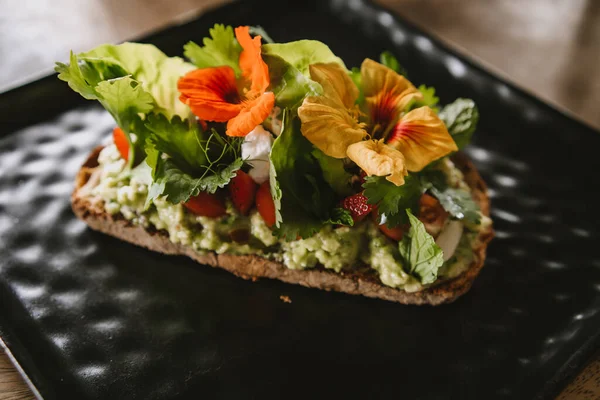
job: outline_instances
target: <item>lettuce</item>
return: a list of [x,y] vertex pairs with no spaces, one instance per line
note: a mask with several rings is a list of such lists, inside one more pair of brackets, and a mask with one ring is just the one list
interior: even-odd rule
[[322,90],[321,86],[316,82],[305,76],[294,66],[279,56],[264,54],[263,59],[268,66],[271,78],[270,89],[275,95],[276,105],[282,108],[296,108],[300,106],[305,97],[315,95],[321,94]]
[[307,238],[315,234],[326,224],[340,224],[351,225],[352,221],[350,216],[347,212],[336,207],[336,198],[335,193],[331,187],[325,180],[319,163],[312,154],[314,147],[301,133],[298,119],[292,117],[289,109],[284,110],[282,133],[275,140],[271,151],[270,158],[272,166],[271,175],[271,191],[276,208],[276,226],[274,233],[280,237],[295,241],[296,237]]
[[433,238],[425,229],[424,225],[418,218],[414,216],[410,209],[406,209],[406,213],[411,227],[406,235],[405,234],[399,244],[399,250],[404,262],[404,266],[408,273],[418,278],[422,284],[429,284],[434,282],[437,278],[438,270],[444,263],[442,250],[435,242]]
[[211,37],[203,39],[203,47],[191,41],[184,46],[184,54],[196,67],[201,68],[224,66],[228,66],[232,68],[239,77],[241,71],[239,67],[239,57],[242,49],[236,38],[232,27],[221,24],[216,24],[209,31]]
[[[178,100],[177,79],[194,67],[179,58],[169,58],[154,46],[146,44],[125,43],[120,45],[102,45],[90,51],[76,55],[71,52],[69,64],[57,63],[56,70],[59,74],[58,78],[68,83],[71,88],[88,100],[98,100],[112,116],[125,133],[130,145],[130,166],[140,160],[147,135],[145,116],[152,112],[160,112],[170,117],[176,115],[186,118],[191,116],[189,107]],[[130,133],[136,133],[138,140],[134,142]]]
[[471,137],[476,129],[479,118],[479,110],[472,99],[458,98],[454,102],[447,105],[439,112],[439,116],[444,122],[449,132],[460,150],[470,143]]
[[338,159],[328,156],[318,149],[314,148],[312,155],[318,162],[323,172],[323,176],[325,180],[334,190],[339,195],[345,197],[350,195],[353,193],[350,185],[350,181],[353,175],[346,171],[344,167],[344,162],[342,159]]
[[154,97],[157,107],[168,116],[178,115],[185,118],[191,116],[189,107],[179,101],[179,93],[177,89],[177,80],[195,67],[178,57],[169,57],[153,45],[134,43],[124,43],[119,45],[102,45],[90,51],[80,54],[77,58],[85,63],[87,68],[98,71],[120,68],[125,74],[120,76],[130,75],[142,84],[143,88]]
[[296,69],[306,77],[310,77],[309,70],[309,65],[317,63],[336,63],[340,65],[345,69],[345,63],[331,51],[327,45],[319,41],[313,40],[300,40],[292,42],[279,44],[266,44],[262,46],[262,52],[263,56],[275,56],[280,57]]

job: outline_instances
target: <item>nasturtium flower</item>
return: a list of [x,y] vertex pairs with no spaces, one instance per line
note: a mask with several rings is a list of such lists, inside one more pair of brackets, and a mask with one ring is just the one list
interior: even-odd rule
[[297,111],[302,123],[301,130],[303,135],[318,148],[329,156],[336,158],[345,158],[348,146],[361,140],[368,134],[364,129],[364,125],[358,122],[359,109],[354,105],[360,93],[343,67],[336,63],[329,63],[325,64],[314,64],[309,67],[311,79],[320,84],[324,93],[320,96],[310,96],[305,99],[302,105]]
[[403,115],[394,127],[387,140],[388,144],[398,150],[404,155],[407,169],[410,171],[419,171],[431,162],[459,149],[448,132],[444,123],[431,108],[425,106],[413,110]]
[[381,176],[385,176],[387,180],[398,186],[404,185],[405,180],[404,178],[407,174],[404,157],[402,153],[386,144],[381,140],[369,140],[356,142],[347,148],[347,156],[369,175]]
[[372,136],[382,135],[394,124],[396,123],[410,102],[416,99],[422,98],[422,95],[416,87],[402,75],[383,65],[370,59],[365,59],[361,66],[361,76],[362,88],[364,95],[364,107],[367,111],[370,123],[370,132]]
[[[243,50],[239,58],[239,65],[243,75],[239,86],[233,68],[225,66],[197,69],[188,73],[179,80],[178,85],[181,101],[189,106],[193,113],[202,120],[221,122],[227,122],[227,136],[245,136],[268,117],[274,105],[275,95],[271,92],[266,92],[270,82],[268,67],[261,57],[261,36],[251,37],[247,26],[235,28],[235,35]],[[242,87],[241,91],[238,86]]]
[[399,185],[403,184],[407,171],[419,171],[431,162],[458,149],[442,121],[432,109],[426,106],[406,112],[407,108],[416,100],[422,99],[422,95],[414,85],[391,69],[368,58],[361,64],[361,86],[364,96],[361,113],[356,102],[360,93],[344,68],[336,64],[314,64],[310,66],[311,79],[323,86],[323,95],[307,97],[298,111],[302,124],[301,129],[304,136],[327,155],[337,158],[349,157],[369,175],[387,176],[389,181]]

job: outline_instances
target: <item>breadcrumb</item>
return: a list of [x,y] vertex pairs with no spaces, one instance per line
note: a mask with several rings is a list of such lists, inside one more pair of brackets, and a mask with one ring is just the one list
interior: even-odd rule
[[288,303],[292,303],[292,301],[289,296],[284,295],[280,295],[280,298],[283,302]]

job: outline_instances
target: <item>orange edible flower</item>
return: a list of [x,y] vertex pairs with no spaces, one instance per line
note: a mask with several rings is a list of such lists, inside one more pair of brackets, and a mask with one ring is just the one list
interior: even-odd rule
[[191,107],[192,112],[202,120],[221,122],[227,122],[227,129],[226,134],[230,136],[245,136],[268,117],[274,105],[275,98],[274,93],[266,91],[270,83],[268,67],[261,57],[261,36],[251,37],[247,26],[235,28],[235,35],[243,50],[239,58],[239,63],[242,74],[242,90],[238,89],[238,85],[233,68],[226,66],[198,69],[190,72],[178,80],[178,89],[181,93],[180,100]]

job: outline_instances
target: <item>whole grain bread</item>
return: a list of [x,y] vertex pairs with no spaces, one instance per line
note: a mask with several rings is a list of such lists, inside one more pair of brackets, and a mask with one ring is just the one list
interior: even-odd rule
[[[352,269],[347,272],[338,273],[319,267],[303,270],[293,270],[286,267],[281,263],[253,255],[236,255],[211,253],[204,255],[187,246],[171,242],[166,232],[146,229],[141,226],[132,224],[119,214],[111,215],[105,212],[102,200],[90,195],[90,188],[98,184],[93,173],[98,165],[98,156],[102,147],[98,147],[89,156],[76,177],[75,189],[71,197],[73,212],[93,229],[156,252],[167,254],[186,255],[201,264],[222,268],[244,279],[270,278],[314,288],[330,291],[335,291],[409,304],[423,305],[424,304],[437,305],[454,301],[469,290],[484,264],[487,245],[494,235],[492,228],[479,233],[478,241],[479,245],[474,250],[474,260],[467,270],[457,277],[417,292],[410,293],[383,285],[374,271],[369,268]],[[473,165],[464,154],[459,153],[453,156],[453,161],[464,174],[466,181],[471,188],[473,197],[485,215],[489,215],[489,201],[486,185]]]

